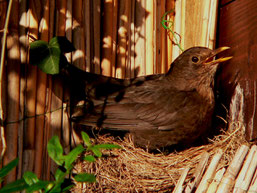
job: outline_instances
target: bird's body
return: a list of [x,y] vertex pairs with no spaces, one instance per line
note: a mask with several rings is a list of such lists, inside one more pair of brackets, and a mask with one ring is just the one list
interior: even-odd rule
[[[89,73],[74,68],[69,70],[69,75],[72,81],[72,91],[74,98],[74,106],[83,101],[82,107],[75,107],[73,114],[73,121],[87,126],[98,127],[115,130],[124,130],[130,132],[136,145],[150,149],[156,149],[162,147],[183,143],[191,143],[210,128],[215,101],[213,91],[211,86],[215,72],[218,64],[208,60],[219,52],[214,52],[206,48],[196,47],[186,51],[177,58],[172,65],[168,73],[164,74],[152,75],[130,79],[117,79]],[[202,65],[205,61],[206,65]]]

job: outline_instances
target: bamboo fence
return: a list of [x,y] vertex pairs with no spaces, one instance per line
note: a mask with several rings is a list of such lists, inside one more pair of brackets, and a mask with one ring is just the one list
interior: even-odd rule
[[[29,43],[39,39],[48,41],[55,36],[65,36],[72,42],[76,49],[73,53],[67,55],[68,61],[82,69],[91,72],[121,78],[129,78],[156,73],[165,73],[172,61],[182,52],[174,43],[177,39],[182,48],[186,49],[192,46],[201,46],[214,47],[217,9],[217,0],[133,0],[129,1],[123,0],[23,0],[14,0],[12,6],[7,41],[7,53],[5,59],[2,93],[5,127],[7,146],[3,164],[10,162],[13,158],[19,157],[19,167],[8,176],[7,183],[21,177],[26,170],[34,171],[41,179],[49,179],[54,171],[56,166],[51,162],[47,154],[46,145],[51,136],[59,135],[67,153],[76,141],[77,137],[69,122],[66,108],[68,96],[65,87],[60,80],[42,73],[38,68],[29,64]],[[3,29],[5,20],[8,1],[0,1],[0,29]],[[166,19],[175,22],[165,23],[175,32],[175,36],[161,26],[161,18],[166,11],[171,11]],[[1,39],[4,34],[0,33]]]

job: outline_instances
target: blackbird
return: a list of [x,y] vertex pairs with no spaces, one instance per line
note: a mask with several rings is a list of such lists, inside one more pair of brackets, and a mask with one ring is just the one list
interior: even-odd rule
[[197,138],[206,132],[211,125],[213,112],[215,103],[212,85],[216,70],[219,63],[229,60],[231,57],[220,58],[215,60],[214,57],[219,53],[230,48],[223,47],[213,50],[203,47],[192,47],[181,54],[171,65],[169,71],[165,74],[160,74],[144,76],[131,79],[118,79],[90,73],[80,70],[73,66],[69,66],[63,73],[68,76],[68,80],[71,84],[71,99],[73,107],[71,119],[75,122],[86,126],[97,127],[114,130],[122,130],[127,131],[131,134],[135,145],[147,148],[151,150],[173,145],[178,144],[186,144],[194,142]]

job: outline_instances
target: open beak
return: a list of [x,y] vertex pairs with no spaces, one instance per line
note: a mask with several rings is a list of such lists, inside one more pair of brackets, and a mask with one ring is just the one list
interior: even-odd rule
[[231,59],[233,57],[231,56],[227,57],[223,57],[216,59],[214,59],[215,56],[220,53],[226,50],[230,49],[230,47],[220,47],[220,48],[213,50],[213,51],[210,57],[207,58],[204,63],[206,65],[213,65],[219,63],[224,62]]

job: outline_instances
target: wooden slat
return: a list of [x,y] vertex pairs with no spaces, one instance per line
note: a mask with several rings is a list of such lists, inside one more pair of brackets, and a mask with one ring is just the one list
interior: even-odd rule
[[101,24],[102,20],[101,19],[101,0],[94,0],[93,3],[93,30],[94,30],[92,34],[93,36],[93,46],[94,44],[93,50],[94,48],[93,65],[94,65],[93,68],[95,73],[99,74],[101,73],[100,56],[100,40]]
[[[46,102],[46,95],[47,79],[47,75],[39,69],[38,68],[37,75],[38,76],[37,83],[37,93],[36,102],[37,100],[36,107],[36,115],[39,115],[36,119],[36,127],[37,131],[35,133],[35,165],[34,172],[38,175],[36,176],[41,177],[42,171],[42,166],[43,146],[43,139],[45,127],[45,115],[44,117]],[[43,18],[41,18],[41,20],[39,28],[40,35],[40,39],[48,42],[49,40],[49,10],[49,0],[47,0],[43,6],[44,7],[44,11]]]
[[101,62],[102,74],[107,76],[111,76],[112,74],[112,68],[111,64],[112,58],[112,44],[113,38],[112,40],[113,30],[112,32],[113,28],[113,0],[104,0],[103,9],[102,26],[103,26],[102,30],[103,35],[102,37],[101,58]]
[[[20,87],[19,83],[20,79],[20,53],[18,29],[19,17],[18,12],[19,8],[19,4],[18,0],[14,0],[12,6],[9,23],[9,32],[7,38],[7,56],[8,54],[6,72],[7,70],[7,109],[6,120],[7,124],[5,130],[5,134],[6,142],[7,146],[3,164],[5,165],[17,157],[18,151],[18,129],[19,123],[17,122],[19,118],[19,99],[20,95],[19,91]],[[6,178],[6,183],[16,180],[16,169],[12,170]]]
[[145,17],[146,23],[145,40],[146,48],[145,53],[146,51],[146,74],[153,74],[154,62],[154,58],[153,53],[154,55],[153,44],[154,44],[153,39],[153,25],[154,15],[153,0],[150,0],[146,1],[146,12],[149,14]]
[[135,67],[136,65],[135,74],[137,76],[141,76],[146,74],[146,67],[145,48],[145,19],[148,15],[148,11],[147,13],[145,9],[146,4],[146,0],[136,0],[136,5],[135,10],[136,8],[135,19],[135,25],[136,29],[135,36]]

